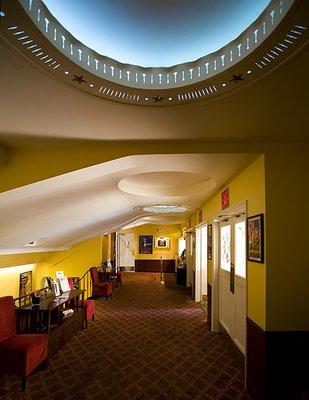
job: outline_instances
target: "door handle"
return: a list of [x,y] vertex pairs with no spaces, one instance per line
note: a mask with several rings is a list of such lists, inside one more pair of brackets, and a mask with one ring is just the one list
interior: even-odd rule
[[231,263],[230,274],[230,292],[234,294],[235,290],[235,264]]

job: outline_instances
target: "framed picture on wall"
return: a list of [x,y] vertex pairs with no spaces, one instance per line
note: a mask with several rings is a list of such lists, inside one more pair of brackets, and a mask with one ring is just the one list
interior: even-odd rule
[[247,218],[247,257],[248,261],[251,261],[260,263],[264,263],[264,218],[263,214],[259,214]]
[[151,235],[140,235],[139,238],[139,254],[152,254],[153,252],[153,236]]
[[164,249],[165,248],[169,248],[169,238],[165,237],[157,237],[159,238],[155,238],[155,247],[158,248]]
[[20,274],[19,294],[19,297],[23,296],[28,295],[31,293],[32,289],[32,271],[28,271]]
[[212,260],[212,224],[208,225],[207,226],[207,254],[208,260]]
[[229,207],[229,188],[226,188],[221,194],[221,206],[222,210],[228,207]]

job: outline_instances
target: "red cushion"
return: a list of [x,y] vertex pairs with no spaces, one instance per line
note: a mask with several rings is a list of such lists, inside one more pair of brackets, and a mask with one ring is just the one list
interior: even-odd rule
[[23,335],[19,335],[13,336],[5,340],[0,343],[0,358],[4,363],[4,367],[7,372],[12,372],[26,376],[42,362],[48,357],[48,335],[42,334],[25,334]]
[[0,342],[16,334],[15,314],[13,297],[11,296],[0,297]]

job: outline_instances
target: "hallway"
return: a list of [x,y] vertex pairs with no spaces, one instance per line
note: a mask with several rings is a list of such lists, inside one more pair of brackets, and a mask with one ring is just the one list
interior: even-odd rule
[[96,321],[90,323],[87,331],[78,334],[50,360],[48,369],[36,372],[29,377],[27,390],[25,395],[19,391],[19,379],[14,376],[6,376],[5,380],[0,377],[0,398],[9,400],[14,399],[59,399],[159,400],[250,399],[243,391],[244,381],[243,368],[233,358],[232,351],[221,336],[211,333],[205,323],[205,314],[199,306],[190,299],[185,289],[179,289],[175,287],[173,274],[168,276],[165,286],[160,283],[160,273],[125,273],[123,286],[115,291],[111,301],[100,299],[96,301]]

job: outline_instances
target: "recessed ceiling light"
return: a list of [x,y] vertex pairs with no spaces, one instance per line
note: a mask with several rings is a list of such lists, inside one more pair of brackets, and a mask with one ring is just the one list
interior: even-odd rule
[[147,102],[149,100],[147,96],[145,99]]
[[172,99],[172,97],[169,97],[169,101],[173,100]]
[[91,87],[94,87],[94,85],[92,84],[88,85]]
[[4,17],[5,16],[5,12],[1,10],[0,11],[0,17]]
[[142,207],[142,210],[147,212],[158,213],[163,213],[161,214],[168,213],[182,213],[187,211],[188,210],[187,207],[179,205],[155,205],[151,206],[146,206]]
[[225,87],[226,85],[226,83],[223,83],[222,86]]
[[67,75],[69,74],[69,71],[67,71],[63,72]]
[[253,71],[249,70],[248,69],[247,74],[251,74],[251,72]]
[[36,246],[36,242],[37,244],[36,240],[32,240],[34,241],[31,241],[24,246]]

